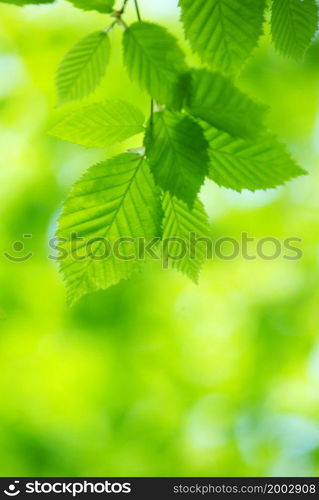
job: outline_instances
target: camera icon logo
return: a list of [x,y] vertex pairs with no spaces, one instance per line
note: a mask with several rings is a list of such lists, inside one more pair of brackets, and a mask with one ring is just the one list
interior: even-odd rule
[[[27,261],[34,256],[32,252],[25,253],[27,252],[23,251],[25,250],[25,246],[23,242],[24,241],[15,241],[12,246],[12,251],[11,253],[7,252],[3,252],[4,257],[8,260],[12,262],[19,263],[23,263]],[[28,238],[28,239],[32,238],[32,234],[25,234],[24,233],[23,238]]]
[[14,481],[14,483],[10,484],[7,489],[10,491],[4,490],[5,495],[12,497],[16,496],[20,494],[20,490],[19,490],[17,485],[19,485],[20,481]]

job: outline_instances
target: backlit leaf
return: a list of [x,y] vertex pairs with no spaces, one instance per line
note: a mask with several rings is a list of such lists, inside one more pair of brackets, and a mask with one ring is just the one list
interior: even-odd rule
[[56,0],[0,0],[0,3],[4,3],[11,4],[19,6],[30,5],[36,5],[53,3]]
[[104,76],[110,55],[110,43],[108,35],[105,31],[98,31],[87,36],[78,42],[75,46],[71,48],[62,61],[58,69],[56,82],[60,103],[83,98],[93,92]]
[[144,117],[142,112],[138,108],[125,101],[119,100],[117,101],[105,101],[89,105],[79,109],[68,115],[61,121],[54,126],[50,132],[51,134],[64,140],[90,147],[106,147],[123,141],[137,134],[143,132]]
[[255,140],[245,140],[233,137],[212,127],[205,125],[206,137],[209,143],[209,151],[211,159],[211,164],[209,177],[219,185],[239,191],[246,189],[252,190],[273,188],[291,179],[305,174],[306,172],[294,162],[282,144],[273,136],[269,135],[263,136]]
[[276,49],[282,54],[300,61],[302,59],[314,36],[318,26],[318,8],[315,0],[273,0],[271,22],[272,36]]
[[163,209],[164,213],[163,228],[163,261],[164,265],[169,264],[186,275],[196,283],[198,282],[200,270],[204,262],[209,255],[209,247],[211,244],[209,223],[207,215],[201,202],[196,199],[193,209],[190,211],[186,204],[167,193],[163,196]]
[[193,50],[199,54],[203,61],[207,62],[213,67],[227,73],[236,73],[242,66],[258,43],[262,30],[265,6],[265,0],[180,0],[180,5],[182,9],[182,20],[186,37],[190,42]]
[[183,53],[179,47],[176,39],[163,27],[156,24],[144,22],[137,22],[130,26],[125,30],[123,39],[124,53],[124,63],[132,80],[136,81],[139,85],[161,104],[165,104],[175,108],[180,108],[187,89],[189,79]]
[[108,13],[112,11],[114,3],[114,0],[69,0],[74,6],[81,9],[86,11],[89,10],[96,10],[102,13]]
[[[142,262],[136,259],[135,243],[123,240],[119,248],[122,259],[115,256],[113,245],[121,238],[144,238],[148,240],[160,235],[161,231],[160,225],[162,212],[159,199],[147,164],[144,158],[137,154],[127,153],[91,167],[73,187],[64,205],[62,215],[59,221],[58,237],[66,240],[63,246],[68,255],[60,261],[60,265],[67,285],[69,302],[73,303],[85,294],[106,288],[126,278],[141,268]],[[113,250],[110,254],[108,250],[111,246]],[[76,241],[72,233],[78,236]]]
[[146,139],[146,152],[155,181],[164,191],[167,191],[184,201],[191,207],[208,172],[209,159],[207,151],[208,145],[206,141],[201,127],[189,117],[177,112],[172,112],[167,111],[154,114],[153,124],[149,127]]
[[225,131],[235,136],[244,137],[256,137],[261,131],[263,126],[262,122],[265,108],[255,102],[237,88],[234,85],[230,80],[219,73],[202,70],[195,70],[192,72],[193,78],[193,89],[189,96],[187,103],[187,108],[190,113],[208,122],[212,125]]

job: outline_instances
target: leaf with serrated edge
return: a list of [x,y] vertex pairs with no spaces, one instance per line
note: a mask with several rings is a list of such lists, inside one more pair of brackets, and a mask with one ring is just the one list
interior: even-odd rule
[[226,73],[237,73],[255,48],[262,33],[264,14],[266,4],[265,0],[180,0],[180,5],[182,9],[182,20],[186,37],[190,42],[193,50],[199,54],[202,60],[208,63],[214,68]]
[[171,107],[178,109],[182,106],[182,103],[188,88],[189,79],[183,53],[179,47],[176,39],[163,27],[156,24],[145,22],[138,22],[129,26],[125,31],[123,37],[124,59],[124,63],[132,80],[138,83],[142,89],[146,91],[161,104],[166,104]]
[[114,4],[114,0],[69,0],[74,6],[85,11],[94,10],[98,11],[102,13],[108,13],[112,11]]
[[119,100],[113,101],[110,100],[91,104],[74,111],[65,117],[50,130],[50,134],[73,143],[79,144],[88,147],[107,147],[122,142],[131,137],[144,131],[144,117],[142,112],[137,108],[131,104],[125,101]]
[[0,3],[4,3],[11,4],[18,6],[33,5],[41,5],[53,3],[56,0],[0,0]]
[[260,189],[273,188],[283,184],[293,178],[306,174],[304,170],[296,164],[284,147],[273,135],[265,135],[255,140],[246,140],[233,137],[206,124],[203,124],[206,137],[209,143],[209,151],[211,160],[211,164],[209,174],[209,178],[219,185],[239,191],[246,189],[253,191]]
[[[62,245],[68,256],[59,263],[67,286],[69,303],[73,304],[84,294],[107,288],[128,277],[141,268],[142,262],[136,259],[135,243],[123,242],[120,248],[121,255],[129,260],[120,259],[112,253],[107,257],[106,241],[111,245],[120,238],[143,238],[147,241],[161,234],[161,205],[147,163],[143,157],[137,154],[126,153],[91,167],[73,187],[64,205],[57,234],[58,238],[65,238],[66,242]],[[89,256],[87,244],[95,238],[100,238],[92,248],[92,252],[98,260]],[[72,243],[72,233],[83,239]]]
[[272,38],[276,48],[281,54],[295,59],[301,61],[313,38],[318,28],[318,8],[315,0],[273,0],[272,8],[271,23]]
[[80,99],[85,97],[92,93],[100,82],[106,71],[106,68],[109,61],[110,53],[110,41],[106,31],[99,31],[88,35],[71,48],[65,56],[59,66],[57,73],[56,81],[59,99],[60,103]]
[[[164,213],[163,226],[163,240],[167,242],[163,257],[163,262],[168,261],[172,267],[187,275],[193,282],[198,283],[199,273],[204,262],[209,255],[209,247],[207,241],[210,236],[210,230],[207,215],[201,202],[196,199],[193,209],[190,211],[186,204],[167,193],[163,196],[163,209]],[[183,246],[179,240],[184,241]]]
[[230,80],[219,73],[202,69],[202,70],[192,70],[193,87],[186,104],[187,109],[191,114],[208,122],[212,125],[229,133],[235,136],[244,137],[255,137],[259,135],[263,127],[263,118],[265,110],[263,106],[256,104],[253,100],[236,88]]
[[164,191],[167,191],[184,201],[191,207],[204,181],[205,177],[208,173],[209,158],[207,152],[208,146],[201,128],[192,118],[177,112],[166,112],[154,113],[153,122],[148,129],[145,142],[146,148],[146,152],[155,181]]

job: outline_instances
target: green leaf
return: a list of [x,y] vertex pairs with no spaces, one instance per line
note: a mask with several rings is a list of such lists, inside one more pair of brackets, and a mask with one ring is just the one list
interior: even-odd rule
[[257,44],[259,38],[262,33],[265,5],[265,0],[180,0],[180,5],[182,9],[182,20],[186,37],[190,42],[193,50],[198,53],[203,61],[208,63],[213,67],[227,73],[235,73],[239,71]]
[[208,146],[201,128],[196,122],[189,117],[176,112],[164,111],[166,112],[155,113],[153,119],[153,124],[149,126],[145,142],[146,148],[146,152],[155,181],[163,190],[168,192],[192,206],[206,175],[208,174],[209,159],[207,151]]
[[283,145],[272,135],[263,136],[253,141],[236,138],[207,125],[204,125],[206,137],[209,143],[209,149],[211,160],[211,164],[209,177],[219,185],[239,191],[246,189],[253,191],[261,189],[273,188],[284,183],[293,178],[307,173],[295,163],[288,153]]
[[202,266],[207,257],[207,244],[202,238],[209,239],[210,231],[207,215],[201,202],[197,199],[191,212],[188,207],[181,201],[166,193],[163,198],[163,209],[164,213],[163,228],[163,259],[164,265],[167,261],[174,268],[180,271],[186,275],[196,283],[198,283],[199,274]]
[[272,37],[276,48],[281,54],[295,59],[298,61],[302,60],[306,51],[310,44],[316,32],[318,25],[318,8],[316,4],[316,0],[273,0],[271,22]]
[[193,70],[193,91],[189,95],[186,107],[191,114],[208,122],[212,125],[225,131],[235,136],[244,137],[255,137],[260,133],[263,126],[262,122],[265,109],[264,107],[256,103],[234,86],[230,80],[219,73],[211,72],[204,70]]
[[78,42],[66,55],[59,66],[57,74],[57,87],[60,103],[83,98],[93,92],[104,76],[110,55],[110,41],[106,31],[98,31],[87,36]]
[[143,90],[147,91],[152,97],[162,104],[166,104],[174,108],[180,109],[186,92],[189,79],[183,53],[179,47],[175,38],[164,28],[156,24],[141,22],[137,22],[125,30],[123,39],[124,57],[124,63],[127,68],[131,79],[137,82]]
[[0,0],[0,3],[4,3],[11,4],[19,6],[32,5],[36,5],[53,3],[56,0]]
[[4,310],[0,307],[0,321],[7,319],[7,316]]
[[112,11],[114,3],[114,0],[69,0],[74,6],[85,11],[94,10],[98,11],[102,13],[108,13]]
[[[63,244],[63,248],[69,255],[61,260],[60,266],[67,284],[69,303],[74,303],[84,294],[107,288],[123,279],[127,279],[132,273],[139,270],[143,263],[134,258],[135,247],[133,243],[123,242],[120,247],[121,254],[126,260],[117,258],[113,252],[107,257],[107,242],[112,245],[121,238],[140,238],[151,239],[161,233],[160,225],[162,212],[159,199],[156,194],[155,187],[145,159],[139,155],[126,153],[114,158],[91,167],[73,187],[64,205],[63,212],[60,218],[57,236],[68,240]],[[88,244],[97,238],[95,246],[89,251]],[[72,233],[76,233],[81,240],[72,240]]]
[[125,140],[144,131],[143,125],[145,120],[142,112],[136,107],[125,101],[119,100],[115,101],[105,101],[89,105],[79,109],[68,115],[51,129],[50,133],[55,136],[68,141],[88,147],[107,147]]

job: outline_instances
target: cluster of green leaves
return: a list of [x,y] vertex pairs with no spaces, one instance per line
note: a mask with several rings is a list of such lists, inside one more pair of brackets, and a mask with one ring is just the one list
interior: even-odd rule
[[[227,74],[237,74],[256,46],[263,31],[265,16],[269,3],[265,0],[179,0],[182,11],[182,20],[186,37],[189,41],[194,51],[199,54],[203,62]],[[270,20],[272,37],[275,47],[281,54],[298,60],[302,59],[316,32],[318,25],[318,9],[316,0],[271,0],[270,5],[271,13]]]
[[[181,16],[185,34],[194,52],[198,53],[207,68],[190,68],[177,41],[163,26],[140,20],[128,26],[122,20],[127,0],[119,11],[112,11],[114,0],[70,0],[79,8],[111,12],[115,20],[108,29],[90,34],[76,44],[64,57],[57,71],[57,89],[60,104],[84,98],[95,90],[106,72],[111,49],[109,30],[118,24],[123,29],[123,61],[131,79],[150,95],[152,102],[152,115],[145,120],[142,111],[124,100],[107,100],[78,108],[55,125],[51,132],[57,137],[89,147],[107,147],[139,134],[144,133],[143,147],[136,152],[127,152],[91,167],[73,187],[65,203],[59,222],[58,235],[67,240],[68,258],[62,261],[61,266],[67,285],[71,304],[86,293],[105,288],[127,278],[142,266],[138,259],[85,259],[83,239],[79,244],[72,240],[72,234],[99,242],[102,236],[112,243],[121,237],[157,239],[182,237],[186,242],[191,231],[199,237],[209,236],[209,226],[205,209],[197,197],[206,177],[223,186],[237,191],[273,188],[305,173],[294,161],[284,147],[263,125],[265,108],[240,91],[230,78],[238,72],[258,43],[264,23],[266,0],[180,0]],[[271,26],[275,47],[283,54],[298,59],[302,57],[317,29],[318,11],[315,0],[273,0],[271,8]],[[173,244],[170,249],[171,265],[196,281],[205,256],[200,250],[195,259],[186,257],[181,261],[174,259],[179,247]],[[122,251],[129,257],[130,247],[123,245]],[[32,3],[24,0],[14,0],[19,3]],[[82,258],[73,259],[75,253]]]
[[[182,19],[186,37],[191,44],[193,50],[200,56],[203,61],[227,74],[233,74],[239,71],[256,46],[263,31],[265,12],[268,5],[267,0],[178,0],[182,10]],[[316,0],[271,0],[271,27],[272,37],[276,48],[280,53],[298,60],[302,59],[316,32],[318,25],[318,9]],[[68,0],[77,8],[88,11],[93,10],[103,13],[112,13],[116,0]],[[33,4],[35,5],[52,3],[56,0],[0,0],[0,2],[21,6]]]

